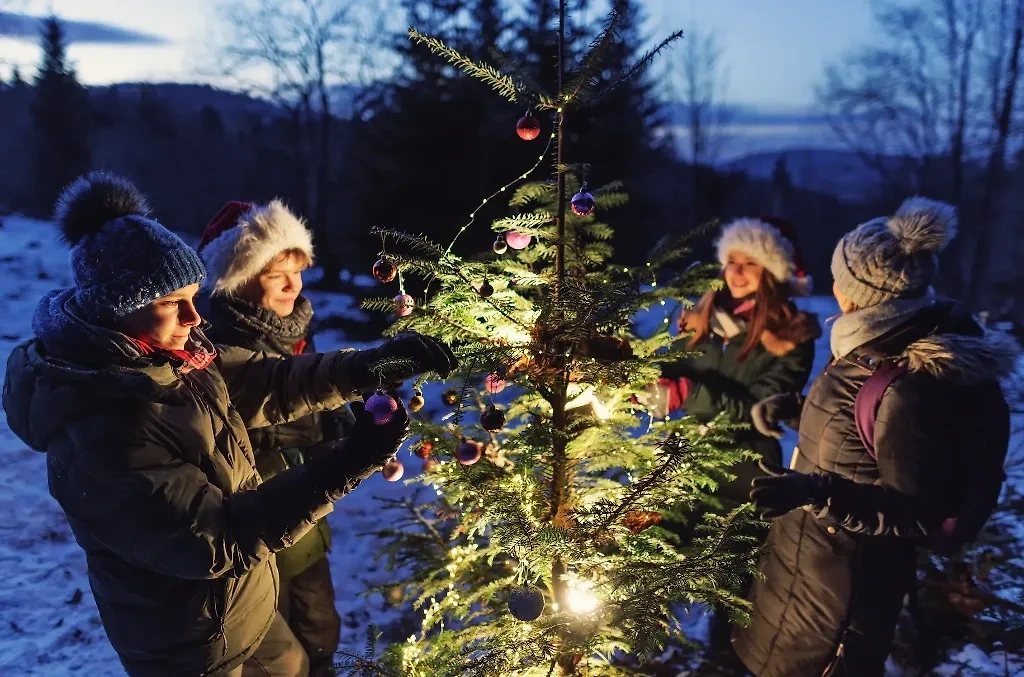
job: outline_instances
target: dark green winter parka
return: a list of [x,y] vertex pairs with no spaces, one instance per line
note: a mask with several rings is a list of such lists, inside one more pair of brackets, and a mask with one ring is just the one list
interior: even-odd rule
[[[206,335],[217,345],[238,347],[279,357],[288,357],[295,354],[316,352],[308,332],[313,313],[309,300],[301,296],[297,299],[293,313],[283,318],[273,311],[231,296],[215,295],[205,299],[202,315],[212,324]],[[355,421],[351,414],[345,407],[335,412],[316,412],[286,424],[263,427],[248,431],[260,477],[266,480],[301,462],[308,453],[318,453],[324,444],[337,441],[342,435],[345,425]],[[277,563],[282,580],[286,581],[308,569],[311,565],[326,556],[331,544],[330,528],[326,520],[321,520],[312,531],[291,547],[277,554]]]

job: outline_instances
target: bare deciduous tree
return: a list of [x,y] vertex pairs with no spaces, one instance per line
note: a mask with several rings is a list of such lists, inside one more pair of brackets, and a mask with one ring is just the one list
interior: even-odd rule
[[965,152],[971,128],[970,106],[973,92],[972,62],[981,21],[980,0],[923,0],[918,4],[888,2],[879,4],[874,17],[882,35],[875,46],[862,48],[826,70],[825,82],[817,94],[835,135],[877,172],[885,187],[894,192],[935,191],[935,170],[946,163],[954,201],[958,203],[962,189]]
[[[331,159],[339,152],[333,133],[337,95],[341,86],[363,84],[373,77],[378,58],[373,49],[383,33],[378,27],[388,13],[360,0],[234,0],[219,7],[223,25],[228,27],[228,37],[217,44],[216,51],[221,73],[242,89],[269,98],[290,114],[301,182],[304,187],[304,208],[319,242],[330,243]],[[336,283],[340,265],[328,246],[321,246],[319,259],[327,285]]]
[[728,113],[724,102],[728,80],[728,71],[722,61],[722,51],[714,34],[698,31],[687,31],[683,41],[683,47],[678,74],[673,85],[679,91],[684,113],[686,136],[687,160],[696,165],[706,165],[712,163],[721,151],[724,127],[728,122]]
[[995,221],[996,202],[1006,189],[1006,155],[1010,137],[1014,130],[1013,115],[1017,102],[1017,92],[1020,75],[1022,41],[1024,41],[1024,0],[1000,0],[995,16],[989,18],[983,33],[988,58],[986,74],[991,97],[990,102],[991,125],[985,187],[973,256],[972,274],[969,278],[968,299],[977,299],[990,266],[991,233],[996,226]]

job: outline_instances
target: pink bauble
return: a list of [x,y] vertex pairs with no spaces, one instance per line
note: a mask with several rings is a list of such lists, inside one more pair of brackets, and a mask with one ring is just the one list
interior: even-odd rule
[[364,407],[372,416],[376,425],[387,425],[391,420],[398,407],[397,402],[389,394],[379,390],[366,400]]
[[402,463],[396,459],[392,459],[383,467],[382,474],[387,481],[391,482],[395,482],[401,479],[404,474],[404,467]]
[[506,382],[495,373],[491,373],[485,378],[484,383],[485,388],[489,393],[494,394],[502,392],[506,386]]
[[393,301],[395,306],[395,312],[400,317],[404,317],[410,315],[413,311],[415,304],[414,298],[410,295],[406,294],[401,294],[394,297]]
[[532,239],[532,235],[512,231],[508,231],[505,235],[505,240],[508,246],[516,250],[521,250],[527,247],[530,243]]

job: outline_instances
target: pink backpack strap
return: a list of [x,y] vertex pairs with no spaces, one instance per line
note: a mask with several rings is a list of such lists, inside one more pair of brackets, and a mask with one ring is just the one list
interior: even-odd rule
[[880,362],[878,367],[866,380],[861,386],[857,393],[854,406],[854,412],[855,422],[860,440],[872,458],[877,458],[874,442],[874,432],[876,419],[882,398],[890,385],[907,371],[905,367],[892,359],[887,359]]

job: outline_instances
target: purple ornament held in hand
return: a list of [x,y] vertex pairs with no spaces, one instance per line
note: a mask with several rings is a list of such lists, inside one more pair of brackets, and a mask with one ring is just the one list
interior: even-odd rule
[[376,393],[367,399],[364,406],[366,410],[372,415],[375,424],[380,426],[387,425],[391,420],[398,408],[397,401],[382,390],[378,389]]
[[402,463],[396,459],[392,459],[383,467],[382,474],[387,481],[392,482],[396,482],[400,480],[404,474],[404,467]]

